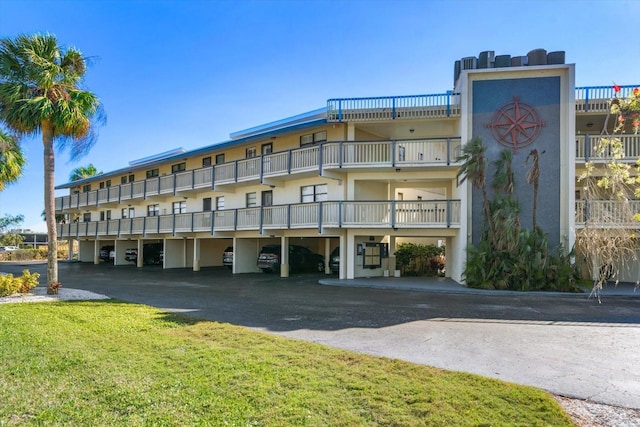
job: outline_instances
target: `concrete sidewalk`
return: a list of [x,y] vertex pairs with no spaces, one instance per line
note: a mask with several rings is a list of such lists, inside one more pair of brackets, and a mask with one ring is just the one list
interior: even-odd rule
[[[469,288],[449,278],[433,277],[401,277],[397,278],[379,277],[374,278],[342,279],[328,278],[319,280],[319,284],[330,286],[359,287],[381,289],[432,292],[456,294],[469,294],[498,296],[502,295],[506,296],[523,295],[525,292],[508,290],[492,290]],[[640,297],[640,287],[632,283],[625,282],[616,284],[612,282],[605,285],[600,293],[602,299],[609,296]],[[593,297],[591,288],[584,288],[584,293],[550,292],[527,292],[528,295],[554,296],[561,297],[588,298]]]

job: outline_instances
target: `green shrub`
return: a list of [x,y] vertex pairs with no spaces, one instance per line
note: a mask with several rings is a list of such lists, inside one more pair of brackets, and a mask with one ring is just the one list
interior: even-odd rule
[[18,293],[27,293],[39,284],[38,280],[41,274],[37,273],[30,273],[29,270],[25,269],[20,277],[15,277],[11,274],[5,275],[0,274],[0,297],[11,295]]
[[397,246],[395,253],[397,268],[401,270],[403,275],[408,276],[436,276],[438,272],[444,268],[444,247],[438,247],[432,244],[423,245],[423,244],[404,243]]

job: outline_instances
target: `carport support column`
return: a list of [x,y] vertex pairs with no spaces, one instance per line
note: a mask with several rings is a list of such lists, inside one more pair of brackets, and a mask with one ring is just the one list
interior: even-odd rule
[[201,242],[199,238],[194,238],[193,260],[193,271],[200,271],[200,244]]
[[[100,241],[95,239],[94,244],[94,252],[93,263],[95,264],[99,264],[100,262],[99,254],[100,248]],[[72,248],[73,244],[72,240],[69,240],[69,247]],[[70,258],[69,258],[71,261],[71,253],[72,249],[70,249]]]
[[289,238],[281,235],[281,251],[280,258],[281,256],[280,262],[281,260],[280,269],[280,277],[289,277]]
[[137,257],[136,264],[139,268],[143,267],[143,255],[144,257],[143,250],[143,240],[138,238],[137,243]]
[[74,250],[73,251],[74,245],[74,240],[71,238],[69,238],[68,241],[68,261],[72,261],[73,260]]
[[395,254],[396,248],[396,237],[394,236],[389,236],[389,263],[388,267],[389,271],[389,275],[394,278],[396,267],[396,258]]
[[324,270],[327,275],[331,274],[330,264],[331,244],[331,240],[328,238],[325,239],[324,259],[325,263]]
[[348,228],[347,232],[346,243],[344,246],[344,252],[341,246],[340,252],[343,260],[345,260],[346,266],[346,279],[355,279],[355,266],[356,248],[354,230]]

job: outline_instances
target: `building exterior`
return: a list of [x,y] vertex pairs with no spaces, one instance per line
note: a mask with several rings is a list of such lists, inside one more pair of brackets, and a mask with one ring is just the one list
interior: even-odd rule
[[[326,107],[231,134],[230,140],[191,151],[179,149],[129,163],[127,167],[56,187],[69,190],[69,195],[56,199],[56,212],[66,214],[69,220],[59,226],[59,238],[79,241],[79,261],[99,263],[100,247],[114,246],[115,265],[126,264],[127,248],[144,252],[147,243],[161,243],[164,249],[163,268],[194,268],[223,265],[224,248],[233,247],[233,273],[259,272],[256,261],[262,246],[273,244],[303,246],[324,256],[327,275],[331,251],[340,246],[339,278],[349,278],[395,275],[395,246],[401,242],[430,243],[446,246],[446,275],[461,282],[467,245],[478,238],[481,218],[480,199],[467,181],[459,185],[457,176],[462,145],[474,137],[482,137],[490,161],[504,149],[511,149],[520,179],[526,174],[525,159],[533,148],[540,154],[541,192],[538,222],[553,243],[573,247],[576,232],[587,220],[576,181],[589,157],[605,123],[613,87],[574,87],[575,65],[564,63],[564,53],[536,49],[525,56],[495,55],[490,51],[456,61],[454,68],[454,90],[439,94],[387,97],[329,99]],[[623,135],[628,161],[636,161],[640,152],[640,135]],[[522,182],[515,187],[524,211],[531,210],[531,192]],[[623,280],[636,281],[640,274],[638,263],[621,272]],[[281,277],[289,276],[289,251],[281,252]],[[635,86],[622,86],[620,96],[628,95]],[[610,224],[637,228],[639,224]],[[140,255],[136,265],[144,266]]]

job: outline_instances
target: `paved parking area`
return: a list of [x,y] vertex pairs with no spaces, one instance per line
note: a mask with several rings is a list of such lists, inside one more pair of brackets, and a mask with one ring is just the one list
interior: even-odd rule
[[[123,300],[145,304],[206,319],[231,323],[292,338],[312,341],[336,347],[450,369],[470,372],[545,389],[556,394],[593,400],[597,402],[640,409],[640,370],[638,366],[638,349],[640,345],[640,289],[636,294],[631,287],[604,293],[601,305],[584,295],[469,291],[454,282],[439,280],[432,281],[404,279],[366,279],[344,283],[329,276],[310,274],[281,279],[275,275],[262,274],[232,275],[227,269],[179,270],[163,270],[158,267],[145,267],[60,263],[60,280],[65,287],[89,290]],[[0,271],[19,274],[24,267],[45,274],[45,264],[1,263]]]

